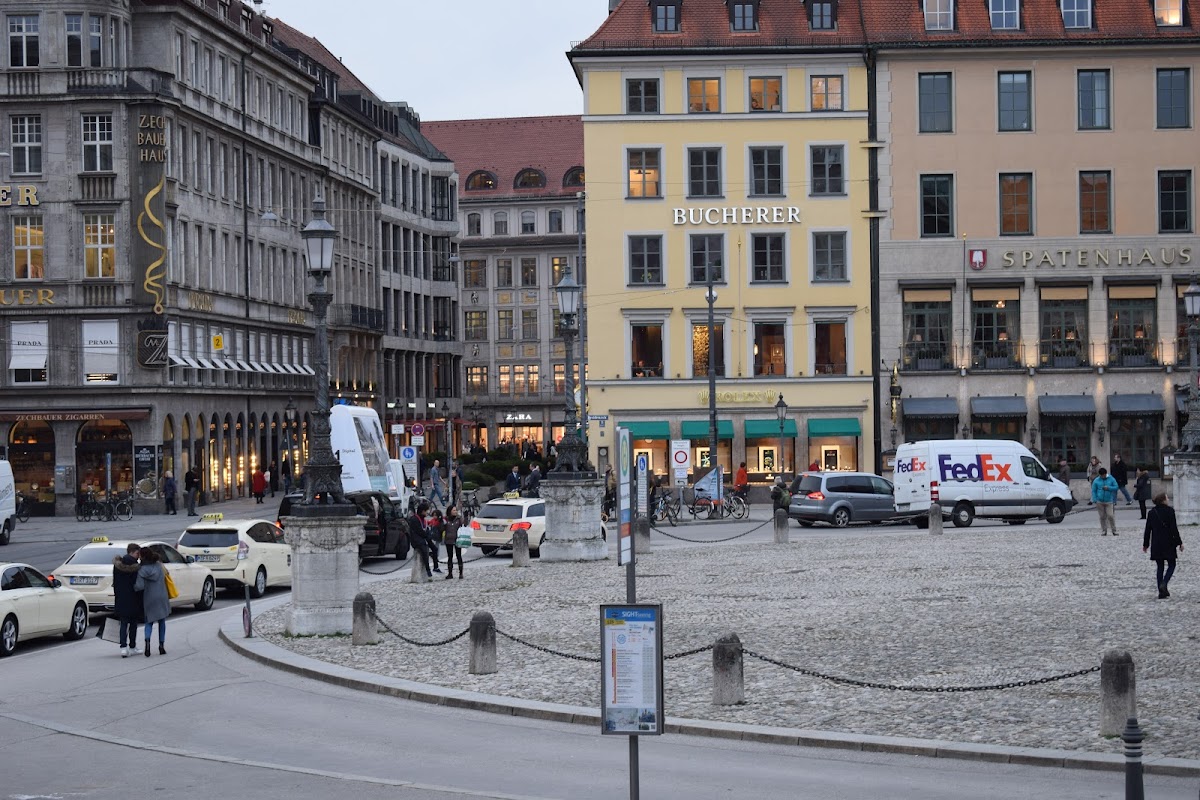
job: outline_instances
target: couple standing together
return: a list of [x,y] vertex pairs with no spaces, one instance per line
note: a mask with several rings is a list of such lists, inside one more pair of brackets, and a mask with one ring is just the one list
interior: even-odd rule
[[144,656],[151,656],[151,636],[154,624],[158,623],[158,651],[165,656],[165,624],[170,612],[170,597],[167,586],[168,575],[158,553],[148,548],[143,549],[134,543],[129,543],[125,555],[113,557],[114,616],[120,621],[119,642],[123,658],[136,652],[137,625],[144,622]]

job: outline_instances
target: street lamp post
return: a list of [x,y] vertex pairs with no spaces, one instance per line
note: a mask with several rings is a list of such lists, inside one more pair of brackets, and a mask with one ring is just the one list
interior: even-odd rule
[[565,405],[564,436],[558,447],[558,459],[554,471],[575,473],[591,470],[587,460],[586,445],[580,439],[578,433],[579,420],[574,395],[574,341],[577,330],[576,326],[581,302],[582,288],[573,277],[569,265],[564,271],[563,276],[555,288],[558,302],[565,353]]
[[444,400],[441,410],[445,421],[445,427],[447,462],[447,483],[449,494],[448,504],[454,503],[456,499],[454,458],[453,427],[448,402]]
[[1188,320],[1189,361],[1191,377],[1187,403],[1188,421],[1181,432],[1181,450],[1188,453],[1197,453],[1200,449],[1200,374],[1197,362],[1197,350],[1200,343],[1200,288],[1194,276],[1184,295],[1185,309]]
[[779,426],[779,454],[777,458],[779,477],[784,478],[785,466],[785,445],[784,428],[788,407],[783,398],[783,394],[779,393],[778,400],[774,407],[777,415]]
[[296,420],[297,410],[293,399],[290,395],[284,412],[287,428],[286,438],[287,456],[287,467],[284,473],[285,492],[290,491],[292,482],[294,466],[297,456],[294,444],[294,428]]
[[[709,469],[717,469],[718,435],[716,377],[715,303],[718,296],[713,288],[712,273],[712,265],[706,262],[706,283],[708,350],[707,376],[708,380],[709,442]],[[715,500],[720,497],[722,485],[718,483]],[[716,507],[719,517],[723,509],[722,504]]]

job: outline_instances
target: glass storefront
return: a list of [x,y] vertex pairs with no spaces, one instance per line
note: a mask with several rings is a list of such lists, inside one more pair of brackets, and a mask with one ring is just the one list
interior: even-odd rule
[[43,421],[18,422],[12,427],[9,439],[8,458],[13,469],[15,488],[36,501],[32,513],[38,515],[52,515],[54,510],[55,437],[49,424]]
[[81,426],[76,440],[76,466],[79,491],[130,491],[133,487],[133,449],[132,434],[125,422],[118,420],[95,420]]

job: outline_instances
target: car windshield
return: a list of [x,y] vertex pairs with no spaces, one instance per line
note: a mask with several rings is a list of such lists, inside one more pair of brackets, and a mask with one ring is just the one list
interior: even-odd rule
[[793,490],[793,493],[809,493],[816,492],[821,490],[821,476],[812,474],[807,474],[802,476]]
[[113,558],[118,555],[124,555],[125,551],[123,547],[116,547],[106,546],[104,547],[88,547],[78,551],[70,557],[66,563],[72,565],[111,565]]
[[217,529],[208,528],[203,530],[186,530],[179,541],[179,546],[188,547],[201,547],[220,548],[237,546],[239,542],[236,529],[227,528]]
[[523,515],[523,507],[515,504],[500,504],[486,503],[479,511],[476,515],[477,518],[488,519],[520,519]]

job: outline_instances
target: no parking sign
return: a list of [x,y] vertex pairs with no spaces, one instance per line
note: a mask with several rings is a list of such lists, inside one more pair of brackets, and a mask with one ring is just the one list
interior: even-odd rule
[[673,476],[673,485],[677,488],[686,486],[687,474],[689,470],[691,441],[687,440],[671,440],[671,464]]

